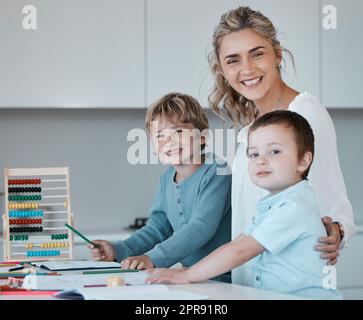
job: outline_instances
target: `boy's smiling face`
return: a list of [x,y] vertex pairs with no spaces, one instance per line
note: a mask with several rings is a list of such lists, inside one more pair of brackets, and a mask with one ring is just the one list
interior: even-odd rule
[[301,176],[311,163],[311,153],[307,152],[301,159],[298,159],[298,151],[293,130],[285,125],[278,124],[274,124],[258,128],[249,134],[247,154],[249,159],[248,169],[252,181],[256,185],[273,193],[277,193],[293,185],[301,180]]
[[192,124],[188,123],[180,123],[174,116],[174,119],[169,119],[165,117],[161,116],[152,121],[151,126],[150,133],[155,150],[157,153],[160,160],[163,164],[170,165],[193,164],[200,164],[201,144],[204,143],[204,137],[201,137],[201,133],[198,129],[194,128]]

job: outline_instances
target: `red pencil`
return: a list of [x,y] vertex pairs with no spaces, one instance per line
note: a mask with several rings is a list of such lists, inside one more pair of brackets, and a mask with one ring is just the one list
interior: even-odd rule
[[19,291],[2,291],[1,290],[0,295],[27,295],[25,296],[32,295],[52,295],[60,291],[32,291],[24,290],[26,291],[21,290]]

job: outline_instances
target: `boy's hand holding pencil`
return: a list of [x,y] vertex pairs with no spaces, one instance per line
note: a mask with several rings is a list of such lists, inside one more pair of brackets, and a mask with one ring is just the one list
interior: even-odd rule
[[99,240],[91,241],[80,232],[70,225],[66,223],[65,222],[65,226],[80,237],[87,243],[87,247],[92,250],[91,251],[92,259],[95,261],[115,261],[116,259],[116,253],[114,248],[112,244],[104,240]]
[[115,261],[116,257],[116,253],[114,248],[112,244],[110,242],[103,240],[96,240],[92,241],[94,244],[87,243],[87,247],[91,250],[91,256],[92,260],[97,261]]

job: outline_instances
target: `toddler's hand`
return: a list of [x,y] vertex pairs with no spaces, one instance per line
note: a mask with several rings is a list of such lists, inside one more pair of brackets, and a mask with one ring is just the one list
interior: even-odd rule
[[151,270],[147,270],[150,275],[146,280],[145,282],[148,283],[154,283],[175,284],[185,284],[190,283],[188,276],[188,269],[184,268],[180,269],[174,269],[158,268]]
[[138,270],[154,268],[154,266],[152,262],[148,256],[144,255],[139,255],[141,256],[132,256],[125,259],[121,261],[121,268],[124,269],[138,269]]
[[91,241],[98,245],[96,247],[91,244],[87,244],[87,246],[91,251],[91,256],[92,260],[97,261],[115,261],[116,257],[116,253],[114,248],[112,244],[107,241],[103,240],[94,240],[96,241]]

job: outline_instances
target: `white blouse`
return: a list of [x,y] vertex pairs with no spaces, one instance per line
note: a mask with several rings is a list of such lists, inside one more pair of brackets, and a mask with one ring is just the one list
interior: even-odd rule
[[[309,123],[313,130],[315,141],[315,150],[314,159],[309,173],[308,180],[309,184],[315,192],[318,206],[322,216],[329,216],[335,221],[342,222],[345,233],[341,246],[342,249],[354,235],[357,231],[354,223],[352,207],[348,199],[345,185],[338,158],[336,135],[334,126],[331,118],[324,106],[320,103],[319,99],[310,93],[305,92],[299,94],[295,98],[289,105],[288,110],[293,111],[303,116]],[[232,171],[232,239],[236,238],[250,222],[256,213],[256,203],[269,192],[254,185],[250,179],[247,168],[248,160],[246,156],[248,125],[239,132],[238,137],[239,146],[233,162]],[[232,282],[249,286],[252,284],[252,261],[232,270]]]

